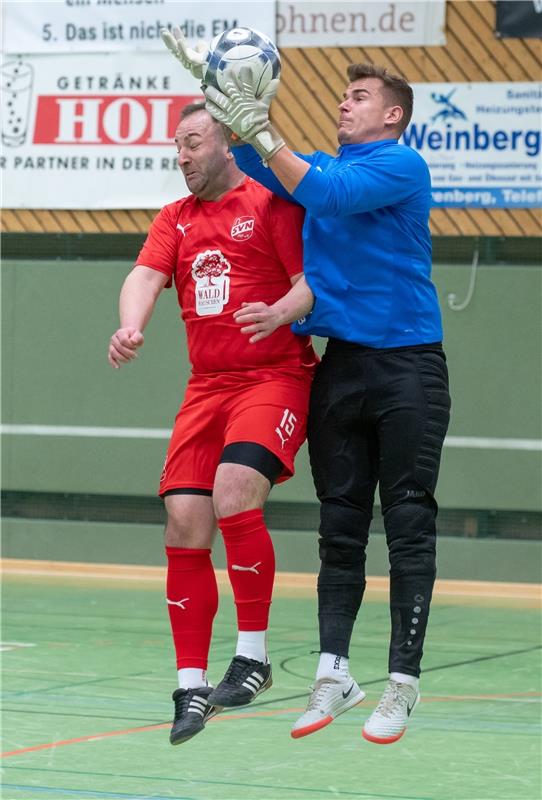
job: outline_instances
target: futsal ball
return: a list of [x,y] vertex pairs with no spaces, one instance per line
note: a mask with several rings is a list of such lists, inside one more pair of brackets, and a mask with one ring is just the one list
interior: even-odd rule
[[219,90],[224,92],[226,82],[236,75],[241,67],[250,65],[253,78],[253,87],[256,98],[260,96],[271,79],[278,78],[280,74],[280,58],[278,50],[272,41],[264,34],[252,29],[244,27],[237,27],[221,33],[212,40],[204,67],[203,74],[203,82],[214,87]]

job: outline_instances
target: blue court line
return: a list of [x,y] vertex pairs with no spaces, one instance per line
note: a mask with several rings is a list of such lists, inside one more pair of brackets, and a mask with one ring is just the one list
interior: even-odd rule
[[[274,784],[250,783],[235,781],[221,781],[209,779],[187,779],[191,784],[196,784],[200,787],[207,785],[211,786],[240,787],[247,789],[277,789],[284,793],[292,791],[317,795],[324,794],[329,797],[331,792],[334,797],[345,797],[362,798],[362,800],[437,800],[433,797],[389,794],[370,792],[358,792],[340,789],[332,791],[328,788],[320,788],[297,786],[278,786]],[[109,773],[96,771],[47,768],[21,767],[6,765],[5,769],[11,769],[32,772],[74,774],[97,777],[103,777],[116,778],[173,782],[178,783],[184,780],[177,777],[139,775],[118,773]],[[193,798],[177,798],[170,796],[163,798],[158,795],[147,796],[135,795],[129,795],[130,800],[197,800]],[[94,793],[95,797],[127,797],[123,794]],[[77,790],[80,794],[82,790]],[[6,786],[11,784],[2,784]]]
[[3,788],[10,788],[19,791],[28,791],[46,794],[61,795],[75,795],[79,797],[98,798],[117,798],[133,800],[198,800],[197,798],[185,796],[182,797],[169,795],[167,797],[155,794],[151,795],[144,795],[129,793],[91,791],[76,789],[64,789],[53,787],[22,785],[3,783]]

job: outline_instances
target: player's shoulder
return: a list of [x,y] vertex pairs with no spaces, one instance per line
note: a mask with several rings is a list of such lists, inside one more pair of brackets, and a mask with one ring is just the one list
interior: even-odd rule
[[399,141],[397,141],[384,150],[384,154],[388,155],[391,159],[396,160],[409,165],[414,169],[421,170],[427,170],[427,165],[425,159],[415,150],[409,146]]
[[262,211],[266,210],[270,213],[284,213],[291,212],[292,209],[298,208],[298,205],[282,197],[251,178],[248,178],[245,185],[251,199]]
[[183,211],[193,208],[194,204],[194,195],[191,194],[187,196],[167,204],[161,208],[158,214],[159,217],[166,221],[170,221],[172,224],[176,224],[180,217]]
[[400,148],[400,156],[403,164],[407,165],[408,171],[412,177],[421,182],[425,185],[430,183],[430,171],[427,163],[421,154],[406,144],[398,144],[397,147]]
[[179,214],[184,208],[193,206],[195,201],[195,196],[192,194],[190,194],[163,206],[162,211],[164,211],[171,216],[175,216]]
[[427,164],[423,157],[416,151],[412,148],[396,140],[384,142],[382,146],[376,148],[369,153],[365,163],[377,165],[385,171],[396,175],[409,176],[414,179],[418,180],[427,179],[429,175],[429,169]]
[[251,177],[246,176],[242,186],[245,193],[254,198],[263,202],[267,202],[272,193],[271,191]]

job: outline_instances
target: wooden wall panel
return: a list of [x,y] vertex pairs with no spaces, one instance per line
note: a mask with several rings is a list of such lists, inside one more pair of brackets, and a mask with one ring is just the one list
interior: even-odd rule
[[[316,149],[335,150],[337,107],[346,83],[346,68],[349,63],[367,61],[382,64],[413,82],[536,81],[542,77],[542,43],[533,39],[497,39],[494,34],[495,4],[493,0],[448,0],[446,24],[447,45],[443,47],[389,48],[330,48],[286,49],[282,52],[283,68],[281,86],[273,107],[273,119],[290,145],[302,153]],[[90,211],[6,210],[2,217],[2,230],[9,232],[146,232],[156,210]],[[541,215],[535,210],[481,209],[434,209],[431,218],[433,235],[539,236],[541,232]]]

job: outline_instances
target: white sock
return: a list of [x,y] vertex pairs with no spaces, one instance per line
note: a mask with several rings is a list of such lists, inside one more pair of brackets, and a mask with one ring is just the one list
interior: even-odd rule
[[323,652],[320,655],[316,676],[316,681],[325,678],[332,678],[338,680],[347,680],[349,677],[349,659],[345,657],[329,653]]
[[178,682],[179,688],[188,689],[204,687],[209,686],[206,677],[206,671],[198,668],[182,668],[178,670]]
[[268,663],[266,641],[267,630],[262,631],[238,631],[238,637],[236,651],[236,655],[241,656],[265,663]]
[[390,675],[390,679],[395,681],[401,683],[409,685],[418,690],[419,684],[419,679],[414,676],[405,674],[398,672],[391,672]]

